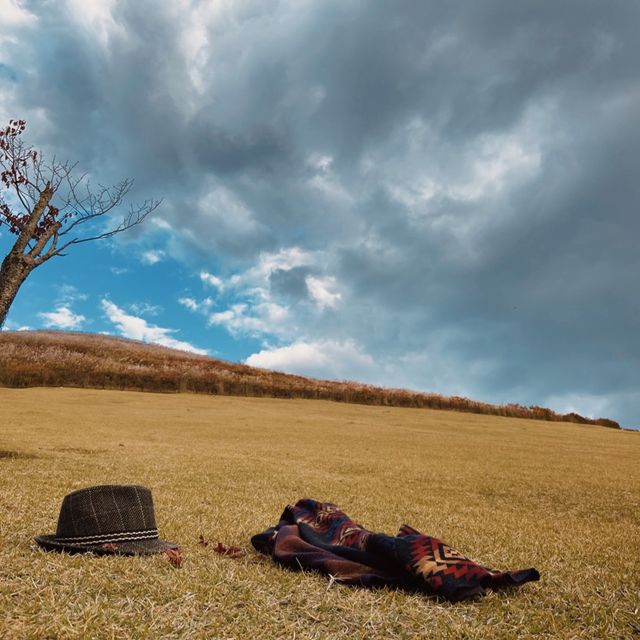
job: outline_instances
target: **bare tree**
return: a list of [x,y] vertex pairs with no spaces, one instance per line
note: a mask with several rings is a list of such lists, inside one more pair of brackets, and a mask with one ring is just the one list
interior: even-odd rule
[[32,271],[54,256],[63,256],[72,245],[108,238],[136,226],[161,203],[157,200],[147,200],[137,205],[131,205],[117,226],[98,228],[97,222],[121,204],[134,182],[128,178],[115,185],[92,188],[86,174],[75,174],[76,164],[58,161],[55,157],[47,162],[39,152],[24,143],[21,136],[26,126],[25,120],[10,120],[8,125],[0,131],[0,189],[8,193],[6,198],[0,193],[0,227],[17,236],[12,248],[4,259],[0,268],[0,328],[3,323],[20,287]]

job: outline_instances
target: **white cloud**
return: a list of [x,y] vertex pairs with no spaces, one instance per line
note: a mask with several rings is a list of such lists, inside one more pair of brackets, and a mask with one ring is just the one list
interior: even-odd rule
[[220,278],[206,271],[200,271],[200,277],[201,281],[206,284],[214,287],[221,291],[224,289],[224,281]]
[[267,277],[274,271],[278,269],[285,270],[290,270],[294,267],[315,265],[318,261],[318,253],[306,250],[296,246],[292,246],[280,250],[274,253],[269,253],[265,252],[261,253],[256,267],[246,273],[256,276]]
[[111,273],[118,276],[121,275],[125,274],[129,272],[129,269],[120,267],[114,267],[113,265],[110,269]]
[[0,329],[0,331],[27,331],[31,330],[31,327],[26,325],[20,325],[11,321],[12,320],[7,320],[4,325]]
[[223,9],[222,3],[202,3],[199,5],[190,7],[191,11],[183,12],[184,27],[179,36],[179,40],[185,59],[185,68],[187,69],[192,86],[197,95],[202,94],[206,88],[209,35],[208,28],[213,16]]
[[[208,316],[209,325],[222,326],[234,336],[247,335],[254,337],[272,335],[280,338],[300,335],[297,323],[300,317],[292,312],[292,307],[278,299],[272,288],[272,276],[278,272],[286,272],[303,266],[320,272],[326,257],[323,252],[303,250],[295,245],[272,252],[262,252],[253,266],[224,280],[206,271],[201,271],[199,277],[204,284],[215,287],[228,298],[227,307]],[[303,281],[312,304],[301,305],[309,312],[336,307],[343,294],[336,291],[336,279],[330,276],[308,274]],[[179,299],[179,303],[193,311],[202,311],[212,304],[210,297],[200,302],[191,296]]]
[[146,264],[150,265],[154,265],[163,260],[166,256],[165,252],[161,250],[149,250],[142,253],[141,257],[141,261]]
[[134,303],[129,305],[129,310],[137,314],[158,315],[162,312],[163,308],[159,305],[155,305],[144,302]]
[[214,313],[209,316],[209,323],[222,326],[234,335],[247,334],[255,337],[266,334],[281,335],[285,329],[288,318],[288,309],[273,302],[263,302],[250,306],[245,303],[238,303],[233,305],[225,311]]
[[336,282],[334,277],[320,278],[309,275],[305,280],[309,293],[321,310],[327,307],[335,308],[342,297],[340,293],[332,292],[331,288],[335,287]]
[[83,315],[73,313],[73,312],[67,305],[59,305],[54,311],[48,312],[42,312],[37,315],[43,319],[45,328],[74,329],[78,329],[86,319]]
[[611,414],[611,398],[607,397],[589,394],[571,393],[570,394],[549,396],[544,401],[544,406],[547,406],[559,413],[576,413],[589,418],[594,418],[605,417]]
[[268,348],[250,356],[244,361],[247,365],[302,375],[331,379],[364,379],[370,377],[373,370],[378,369],[375,360],[351,339],[342,342],[331,340],[325,340],[316,342],[299,341],[284,347]]
[[199,306],[196,300],[192,298],[188,297],[183,297],[178,300],[178,302],[192,311],[197,311],[199,307]]
[[226,286],[256,294],[263,299],[268,298],[269,281],[272,274],[277,271],[289,271],[298,267],[318,267],[326,256],[320,252],[307,251],[297,246],[293,246],[281,249],[276,252],[262,252],[254,266],[243,272],[235,274],[227,281]]
[[335,206],[351,206],[355,201],[353,195],[342,185],[336,174],[332,171],[332,167],[334,160],[333,156],[320,154],[312,154],[307,161],[308,166],[313,170],[313,176],[309,178],[307,183],[311,188],[320,191],[330,203]]
[[[234,275],[228,279],[226,286],[258,293],[264,300],[268,295],[269,279],[272,273],[279,270],[288,271],[296,267],[313,266],[320,262],[320,253],[304,250],[296,246],[281,249],[276,252],[261,252],[256,264],[245,271]],[[206,276],[200,275],[203,280],[210,275],[203,272]]]
[[124,35],[125,31],[112,16],[115,0],[66,0],[69,13],[75,20],[82,30],[84,30],[93,42],[97,42],[103,47],[107,47],[113,35]]
[[198,203],[198,208],[201,217],[212,232],[227,238],[232,244],[243,243],[253,238],[259,233],[261,228],[253,213],[243,201],[230,189],[220,184],[214,184],[203,194]]
[[204,300],[199,301],[194,298],[190,297],[183,297],[178,299],[179,304],[183,305],[188,309],[192,311],[205,311],[215,304],[214,300],[209,297],[202,299]]
[[69,305],[76,301],[82,301],[87,300],[87,295],[78,291],[78,290],[74,285],[65,284],[60,286],[58,290],[57,302],[65,305]]
[[109,321],[113,323],[121,334],[125,337],[145,342],[153,343],[172,348],[205,355],[208,351],[198,348],[187,342],[178,340],[170,336],[175,330],[152,325],[142,318],[130,315],[109,300],[103,298],[101,305]]
[[2,27],[12,28],[32,25],[37,21],[37,17],[28,11],[23,6],[25,3],[18,0],[0,0],[0,14],[2,17]]
[[163,231],[167,231],[172,232],[173,228],[167,221],[161,218],[157,217],[153,217],[149,220],[149,224]]
[[477,147],[471,151],[471,179],[465,184],[453,185],[448,188],[449,195],[455,199],[473,201],[500,192],[508,185],[512,188],[516,180],[531,179],[540,168],[541,160],[541,154],[539,148],[529,140],[521,139],[515,134],[494,136],[485,136]]
[[334,162],[334,158],[332,156],[324,154],[311,154],[307,161],[310,167],[311,167],[318,172],[323,173],[329,172]]

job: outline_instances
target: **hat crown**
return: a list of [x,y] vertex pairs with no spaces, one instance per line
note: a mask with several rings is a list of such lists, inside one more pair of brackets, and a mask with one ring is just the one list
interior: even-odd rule
[[151,492],[147,487],[135,485],[102,485],[73,492],[64,497],[58,521],[57,538],[80,538],[86,536],[103,536],[118,533],[152,531],[157,529]]

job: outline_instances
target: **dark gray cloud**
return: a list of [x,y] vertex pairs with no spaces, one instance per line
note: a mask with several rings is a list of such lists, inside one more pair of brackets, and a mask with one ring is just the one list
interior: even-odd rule
[[[165,197],[160,216],[173,227],[173,253],[217,261],[222,275],[253,268],[260,253],[298,247],[317,256],[309,264],[277,265],[268,276],[270,301],[289,307],[298,331],[290,340],[353,341],[379,364],[376,381],[471,395],[489,400],[545,404],[606,413],[628,424],[640,424],[640,343],[636,336],[640,313],[637,278],[640,268],[639,237],[640,95],[638,26],[640,7],[634,0],[607,3],[579,0],[527,3],[506,0],[456,1],[303,2],[165,3],[119,1],[81,4],[24,3],[35,18],[12,24],[13,39],[0,46],[0,85],[9,97],[0,101],[3,115],[26,115],[39,142],[111,179],[135,175],[138,194]],[[296,303],[310,299],[309,275],[336,279],[316,286],[316,306]],[[322,293],[331,281],[340,298]]]
[[295,267],[288,269],[277,268],[270,272],[269,279],[270,289],[273,295],[277,298],[287,299],[296,302],[300,300],[306,300],[308,297],[308,290],[306,282],[306,278],[310,275],[310,269],[307,267]]

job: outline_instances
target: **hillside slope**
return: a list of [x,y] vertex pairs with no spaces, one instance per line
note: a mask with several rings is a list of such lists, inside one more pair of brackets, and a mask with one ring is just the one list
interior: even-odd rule
[[516,404],[494,405],[456,396],[447,397],[431,393],[420,393],[401,389],[385,388],[348,381],[327,381],[255,368],[168,348],[105,335],[49,331],[30,331],[18,332],[2,331],[0,335],[0,386],[14,387],[56,386],[165,392],[189,392],[225,395],[288,398],[323,399],[362,404],[441,409],[493,415],[592,424],[620,429],[616,422],[603,418],[592,420],[574,413],[562,415],[541,407],[525,407]]

